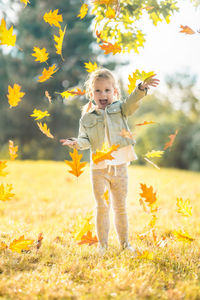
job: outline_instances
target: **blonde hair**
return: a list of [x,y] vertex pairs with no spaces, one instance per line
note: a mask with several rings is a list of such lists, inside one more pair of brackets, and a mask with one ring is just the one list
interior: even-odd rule
[[91,110],[92,109],[96,108],[96,105],[93,104],[92,101],[93,100],[91,94],[93,90],[95,81],[99,79],[108,79],[112,80],[113,86],[116,90],[117,88],[117,94],[118,100],[120,97],[120,90],[117,79],[115,77],[111,71],[105,68],[99,68],[94,71],[95,72],[90,73],[85,83],[86,93],[86,97],[89,98],[89,102],[85,105],[83,106],[82,111],[82,115]]

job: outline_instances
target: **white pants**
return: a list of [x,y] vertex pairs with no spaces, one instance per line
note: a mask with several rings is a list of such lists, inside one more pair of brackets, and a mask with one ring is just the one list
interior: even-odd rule
[[[126,206],[126,200],[128,188],[128,179],[127,164],[123,164],[115,166],[110,166],[106,168],[102,169],[91,169],[91,176],[94,196],[96,201],[96,224],[97,234],[100,245],[104,246],[105,244],[107,247],[109,228],[110,226],[109,215],[110,206],[111,202],[114,212],[114,218],[115,226],[118,237],[119,243],[123,246],[124,244],[128,244],[128,222]],[[109,205],[102,199],[103,193],[108,189],[112,197],[113,198],[109,197]]]

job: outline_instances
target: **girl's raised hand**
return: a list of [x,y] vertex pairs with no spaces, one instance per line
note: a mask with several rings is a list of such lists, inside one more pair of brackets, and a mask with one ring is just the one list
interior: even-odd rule
[[159,85],[160,80],[156,78],[153,78],[157,75],[155,74],[145,79],[143,83],[141,83],[140,87],[141,89],[145,89],[145,88],[149,89],[150,86],[157,87],[158,83]]
[[70,139],[60,139],[60,143],[61,142],[63,146],[68,146],[72,148],[77,148],[77,141]]

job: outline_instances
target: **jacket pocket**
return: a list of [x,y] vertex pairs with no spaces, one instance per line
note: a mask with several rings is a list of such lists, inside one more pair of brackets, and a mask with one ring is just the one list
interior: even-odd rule
[[110,114],[114,114],[121,113],[121,107],[119,106],[115,106],[117,107],[110,107],[107,109],[107,113]]

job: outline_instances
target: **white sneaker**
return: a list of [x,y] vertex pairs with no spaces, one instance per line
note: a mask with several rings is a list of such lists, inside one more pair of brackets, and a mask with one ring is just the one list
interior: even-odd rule
[[131,253],[132,254],[134,255],[132,256],[137,256],[137,250],[128,243],[127,245],[126,241],[122,246],[122,250],[126,250],[126,251]]

